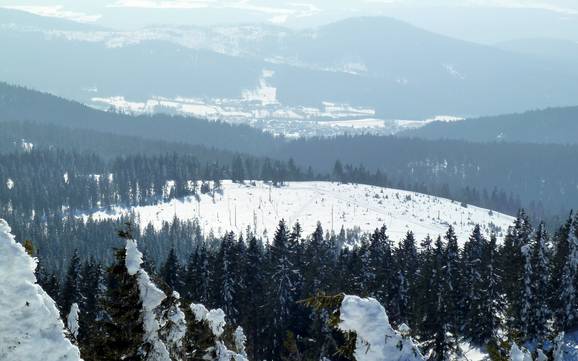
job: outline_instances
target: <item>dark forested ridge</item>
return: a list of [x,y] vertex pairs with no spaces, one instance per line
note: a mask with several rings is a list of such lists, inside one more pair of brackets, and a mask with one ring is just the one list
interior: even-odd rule
[[324,169],[328,164],[327,159],[338,159],[347,164],[361,165],[370,170],[378,169],[403,185],[416,184],[423,185],[423,192],[428,193],[428,189],[437,188],[446,183],[452,189],[461,189],[467,187],[491,189],[495,187],[517,195],[525,206],[540,203],[546,211],[560,214],[573,207],[578,203],[578,146],[501,143],[475,143],[448,140],[437,141],[365,135],[365,136],[343,136],[332,138],[299,139],[284,145],[278,155],[290,156],[299,164],[306,164],[316,169]]
[[134,116],[112,112],[103,112],[72,101],[67,100],[48,94],[0,83],[0,121],[28,121],[98,131],[120,135],[136,136],[150,139],[209,146],[229,150],[233,150],[264,154],[269,150],[275,148],[276,140],[271,136],[251,127],[177,116],[172,116],[163,114]]
[[128,155],[158,155],[172,153],[184,155],[193,155],[202,160],[229,162],[238,154],[235,152],[208,146],[191,144],[187,142],[170,142],[134,136],[118,135],[109,132],[55,125],[46,123],[22,121],[6,121],[0,123],[1,128],[0,137],[0,153],[10,153],[30,147],[34,149],[56,149],[80,153],[93,153],[103,158],[108,159]]
[[529,143],[574,144],[578,143],[578,107],[565,107],[563,108],[552,108],[521,113],[471,119],[455,122],[435,122],[418,129],[410,130],[401,133],[402,136],[417,137],[427,139],[454,139],[481,142],[508,142]]

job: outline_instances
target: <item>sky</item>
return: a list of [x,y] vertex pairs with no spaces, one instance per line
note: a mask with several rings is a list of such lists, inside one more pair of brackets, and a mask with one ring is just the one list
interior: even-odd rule
[[391,16],[430,30],[452,36],[460,36],[469,40],[488,43],[523,37],[535,37],[543,34],[548,37],[572,37],[568,34],[578,23],[578,0],[572,0],[223,0],[0,0],[0,6],[23,10],[42,15],[58,17],[120,29],[162,24],[183,25],[205,25],[249,23],[264,23],[298,28],[318,26],[348,17],[374,15]]

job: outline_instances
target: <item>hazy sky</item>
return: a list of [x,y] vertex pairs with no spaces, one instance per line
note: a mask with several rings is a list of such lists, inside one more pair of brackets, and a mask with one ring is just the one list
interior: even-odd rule
[[295,27],[310,27],[353,16],[374,15],[393,16],[431,30],[476,41],[487,42],[506,40],[510,38],[543,36],[573,38],[575,34],[568,34],[578,27],[578,0],[225,0],[16,0],[0,0],[0,6],[11,7],[44,15],[60,17],[118,28],[129,28],[155,24],[192,24],[201,25],[243,23],[267,23]]

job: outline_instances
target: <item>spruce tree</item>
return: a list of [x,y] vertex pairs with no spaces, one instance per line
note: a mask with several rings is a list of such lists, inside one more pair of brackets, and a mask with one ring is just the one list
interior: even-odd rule
[[532,265],[532,244],[526,244],[521,247],[521,252],[524,262],[524,271],[522,275],[522,280],[519,298],[520,308],[519,319],[520,329],[519,327],[520,336],[526,339],[531,336],[531,314],[534,301],[533,300],[533,287],[532,282],[534,277]]
[[416,315],[418,290],[417,286],[419,265],[418,253],[416,245],[416,241],[413,232],[408,231],[404,239],[400,244],[397,253],[398,262],[400,266],[400,280],[402,280],[400,290],[403,302],[400,311],[400,321],[410,325],[417,325],[417,320]]
[[498,250],[496,237],[492,234],[489,242],[485,245],[482,257],[482,284],[479,303],[479,311],[478,318],[479,322],[477,330],[478,335],[472,334],[472,338],[482,344],[486,344],[496,339],[497,332],[501,329],[501,317],[504,309],[503,298],[500,286],[501,282],[497,265],[497,256]]
[[568,253],[562,269],[561,282],[559,293],[560,306],[557,311],[557,323],[560,331],[567,331],[578,325],[578,237],[578,213],[568,230],[567,238],[568,248]]
[[138,352],[144,336],[144,331],[141,314],[142,306],[137,276],[129,275],[126,266],[126,249],[117,249],[115,262],[108,270],[108,289],[104,304],[105,316],[98,322],[99,331],[96,337],[94,360],[102,361],[113,360],[142,361],[142,355]]
[[513,226],[508,229],[500,255],[500,266],[503,291],[506,297],[507,306],[506,315],[506,326],[511,336],[518,337],[523,333],[523,312],[525,296],[524,278],[529,264],[526,260],[525,256],[522,252],[523,247],[529,244],[533,230],[528,217],[522,209],[518,215]]
[[448,308],[448,313],[450,316],[450,324],[449,322],[450,331],[455,334],[460,331],[463,325],[464,303],[464,291],[461,274],[463,269],[460,254],[457,237],[452,226],[450,226],[444,237],[447,243],[445,251],[445,265],[444,270],[447,281],[446,297],[449,299]]
[[430,339],[432,340],[429,346],[430,352],[430,360],[435,361],[444,361],[448,360],[455,347],[454,332],[452,323],[456,318],[452,313],[455,309],[451,299],[452,283],[448,273],[449,264],[451,259],[448,256],[448,247],[444,247],[443,243],[438,236],[435,246],[433,259],[432,280],[432,285],[428,301],[431,302],[432,310],[432,314],[428,324],[431,334]]
[[549,286],[550,262],[548,240],[548,236],[546,233],[544,224],[542,222],[537,229],[532,245],[531,264],[531,294],[529,314],[529,318],[528,337],[539,342],[540,346],[544,342],[548,331],[548,323],[551,313],[549,308],[548,295]]
[[284,220],[281,220],[278,226],[271,246],[270,257],[270,275],[270,282],[268,286],[268,308],[270,312],[270,329],[269,333],[270,341],[270,347],[265,357],[271,359],[280,353],[290,317],[290,311],[293,304],[296,300],[296,291],[294,283],[295,270],[290,261],[290,256],[288,248],[288,231]]
[[78,254],[78,250],[75,250],[69,263],[68,269],[67,271],[62,293],[62,311],[64,316],[69,314],[71,305],[74,303],[80,304],[82,300],[81,287],[81,262]]
[[188,300],[205,305],[210,305],[210,299],[211,281],[213,278],[211,271],[207,246],[205,242],[201,241],[190,256],[185,278],[185,295]]
[[238,288],[236,284],[236,276],[234,267],[235,247],[235,237],[233,233],[229,232],[222,239],[219,251],[216,258],[215,280],[217,291],[217,305],[225,312],[231,323],[236,323],[238,319],[238,311],[236,307],[235,300]]
[[182,292],[181,273],[181,267],[174,247],[172,247],[169,252],[167,258],[163,264],[160,271],[160,276],[165,283],[173,290],[180,292]]
[[266,321],[263,312],[255,312],[255,310],[262,310],[265,303],[265,291],[264,258],[264,253],[263,246],[254,236],[250,238],[244,265],[244,278],[247,291],[247,298],[241,309],[241,323],[248,336],[247,349],[249,359],[256,360],[262,360],[264,340],[268,337],[265,333],[265,325]]
[[[433,277],[436,267],[436,256],[431,239],[428,235],[420,244],[420,251],[418,254],[419,261],[418,266],[419,267],[416,282],[417,288],[421,291],[416,295],[415,308],[414,310],[416,323],[411,325],[417,330],[419,335],[424,339],[429,339],[432,334],[432,329],[433,319],[436,313],[434,305],[436,301],[435,294],[435,290],[437,278]],[[439,242],[441,248],[441,238],[438,237]]]
[[481,233],[480,225],[476,225],[471,236],[464,246],[463,255],[464,269],[465,309],[465,318],[464,333],[467,337],[471,338],[477,343],[484,343],[486,336],[479,333],[479,325],[488,316],[484,312],[483,305],[485,296],[484,295],[487,291],[484,286],[486,286],[484,276],[485,268],[489,266],[486,265],[483,258],[484,252],[487,247],[487,242]]
[[315,231],[309,238],[305,246],[305,259],[303,279],[303,286],[302,297],[310,297],[321,291],[325,291],[328,285],[326,281],[328,276],[327,260],[329,259],[328,251],[329,252],[321,224],[318,222]]
[[82,350],[91,348],[95,345],[91,345],[92,337],[97,330],[96,325],[97,320],[102,314],[101,303],[106,291],[103,278],[101,265],[92,259],[83,264],[81,272],[81,278],[82,280],[80,290],[83,296],[79,306],[81,311],[79,321],[80,327],[77,339]]

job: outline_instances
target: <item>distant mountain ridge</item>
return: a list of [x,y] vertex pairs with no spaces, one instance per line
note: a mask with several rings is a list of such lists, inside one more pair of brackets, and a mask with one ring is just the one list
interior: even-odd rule
[[273,72],[267,83],[276,90],[278,102],[295,106],[315,106],[327,101],[374,108],[377,117],[399,119],[422,119],[442,114],[464,116],[518,112],[533,108],[573,105],[578,93],[578,74],[540,58],[458,40],[429,32],[390,18],[375,17],[350,19],[313,29],[294,31],[277,27],[254,27],[241,32],[234,27],[213,29],[189,28],[145,29],[141,32],[96,32],[89,28],[81,31],[33,32],[9,28],[0,33],[4,51],[0,63],[0,80],[39,88],[86,103],[94,97],[124,96],[128,100],[142,101],[157,96],[167,97],[234,98],[258,86],[264,70]]
[[520,113],[469,119],[457,122],[433,122],[421,128],[402,132],[400,136],[418,137],[428,139],[450,139],[480,142],[503,142],[536,143],[578,144],[578,107],[564,107],[562,108],[551,108]]

